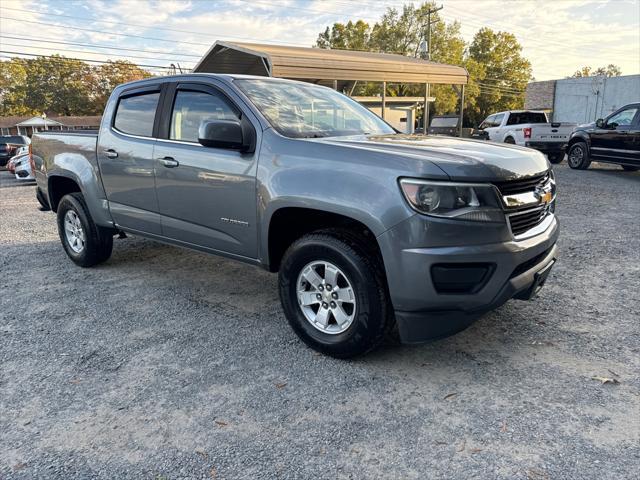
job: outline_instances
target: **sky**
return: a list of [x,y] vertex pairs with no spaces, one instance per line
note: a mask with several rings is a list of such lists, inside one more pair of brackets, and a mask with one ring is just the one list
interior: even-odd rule
[[[335,22],[362,19],[373,25],[388,7],[401,7],[411,1],[339,0],[0,0],[0,60],[19,53],[47,55],[56,53],[70,57],[103,61],[108,59],[125,58],[158,73],[172,63],[191,68],[215,40],[234,40],[302,46],[312,46],[320,32]],[[445,9],[439,12],[447,22],[460,21],[462,36],[469,42],[476,31],[484,26],[514,33],[523,47],[523,55],[531,61],[535,80],[563,78],[572,74],[582,66],[589,65],[595,68],[612,63],[621,67],[623,75],[640,73],[640,0],[440,0]]]

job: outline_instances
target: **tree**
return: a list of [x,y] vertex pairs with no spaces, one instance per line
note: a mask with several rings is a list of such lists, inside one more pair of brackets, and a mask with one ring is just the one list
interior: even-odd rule
[[[461,36],[459,22],[446,23],[437,12],[431,15],[431,61],[464,66],[472,77],[465,94],[465,117],[468,124],[478,124],[488,112],[501,109],[522,107],[524,101],[524,91],[531,76],[531,65],[521,54],[522,49],[514,35],[506,32],[494,32],[486,27],[478,31],[468,48]],[[320,48],[350,49],[392,53],[426,59],[426,53],[419,46],[427,37],[427,12],[435,6],[435,2],[429,1],[418,6],[404,5],[401,10],[389,8],[377,23],[371,27],[362,20],[334,24],[319,35],[316,44]],[[431,93],[436,99],[433,109],[436,114],[452,113],[457,110],[459,102],[458,92],[451,86],[435,84],[431,88]],[[387,93],[392,96],[423,96],[424,85],[389,84]],[[380,93],[380,83],[360,83],[355,93],[368,95]]]
[[0,62],[0,116],[15,115],[34,115],[40,113],[27,106],[25,102],[27,95],[26,85],[27,75],[27,68],[25,59],[13,59]]
[[91,108],[94,112],[102,112],[111,93],[116,86],[123,83],[148,78],[152,76],[149,72],[126,60],[116,60],[94,67],[91,78],[91,92],[90,96]]
[[316,44],[321,48],[345,49],[352,50],[369,50],[370,34],[371,30],[369,25],[361,19],[355,22],[349,21],[347,24],[335,23],[331,28],[327,27],[323,33],[319,34]]
[[475,124],[492,112],[522,108],[524,104],[524,92],[527,84],[532,78],[531,63],[521,55],[522,48],[514,35],[507,32],[496,32],[486,27],[480,29],[475,35],[468,49],[468,57],[484,67],[485,75],[483,79],[472,79],[472,83],[479,87],[480,92],[477,97],[474,110],[468,113],[471,123]]
[[594,70],[589,66],[585,66],[575,72],[570,78],[575,78],[597,76],[616,77],[622,74],[621,70],[619,66],[612,64],[610,64],[605,67],[600,67]]
[[121,83],[151,77],[149,72],[128,61],[121,60],[111,61],[98,66],[92,66],[82,61],[55,55],[48,57],[39,57],[32,59],[14,58],[0,63],[0,115],[39,115],[46,113],[53,115],[100,115],[108,98],[114,87]]

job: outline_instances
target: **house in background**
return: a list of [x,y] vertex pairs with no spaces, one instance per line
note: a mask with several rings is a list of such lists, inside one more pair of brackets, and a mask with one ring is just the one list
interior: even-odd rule
[[100,127],[101,116],[72,116],[50,117],[11,116],[7,117],[0,117],[0,135],[25,135],[30,137],[35,132],[49,130],[96,130]]
[[605,117],[619,108],[627,104],[637,102],[640,98],[640,74],[614,77],[596,76],[588,77],[570,78],[528,83],[525,95],[525,109],[548,111],[551,120],[557,122],[588,123]]

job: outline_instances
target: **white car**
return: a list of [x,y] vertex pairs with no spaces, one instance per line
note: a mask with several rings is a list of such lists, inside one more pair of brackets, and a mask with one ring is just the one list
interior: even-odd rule
[[577,124],[571,123],[549,122],[546,113],[542,111],[520,110],[513,110],[496,113],[489,116],[480,124],[479,129],[484,132],[487,139],[496,142],[515,144],[535,149],[547,154],[550,163],[560,163],[563,159],[570,135]]
[[29,152],[29,148],[27,146],[18,148],[15,156],[9,161],[13,163],[13,170],[15,174],[15,179],[23,181],[31,181],[35,180],[35,177],[30,160]]

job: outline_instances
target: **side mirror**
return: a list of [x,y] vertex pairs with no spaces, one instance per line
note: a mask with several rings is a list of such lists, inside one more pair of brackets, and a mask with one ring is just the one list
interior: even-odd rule
[[199,143],[206,147],[233,149],[242,151],[246,151],[246,145],[244,141],[244,137],[243,128],[239,120],[211,120],[202,122],[199,128],[198,139]]
[[604,128],[605,124],[603,119],[601,118],[596,120],[596,126],[599,128]]

